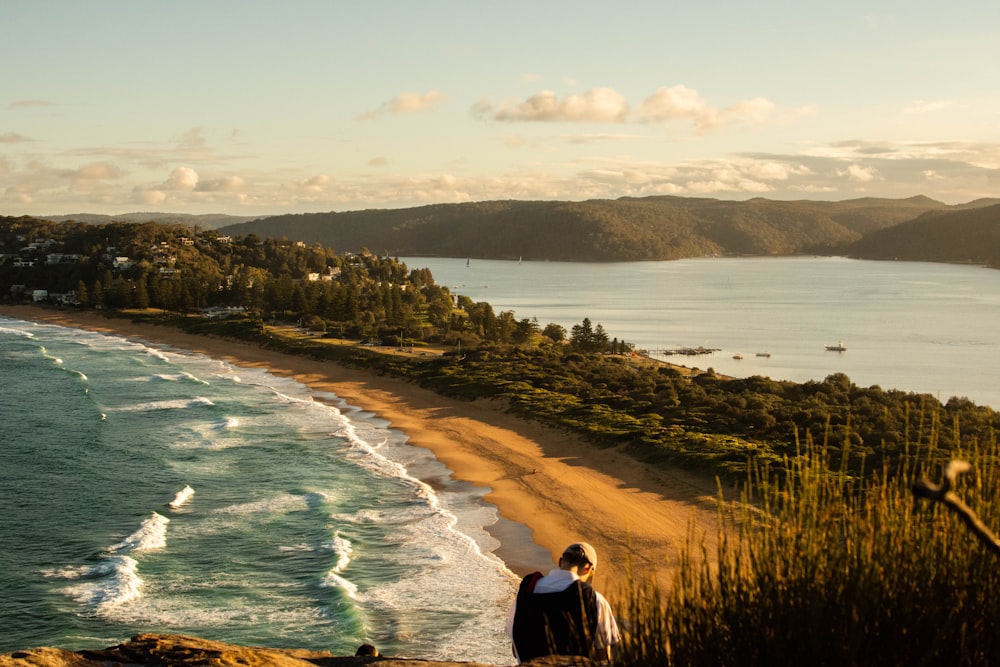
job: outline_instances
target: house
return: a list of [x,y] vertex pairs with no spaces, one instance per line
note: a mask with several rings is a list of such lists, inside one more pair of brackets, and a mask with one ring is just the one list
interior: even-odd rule
[[80,259],[80,254],[70,254],[52,253],[46,256],[46,264],[50,265],[68,263],[77,263]]
[[232,307],[210,307],[201,310],[201,316],[207,319],[220,319],[244,314],[246,308],[234,306]]

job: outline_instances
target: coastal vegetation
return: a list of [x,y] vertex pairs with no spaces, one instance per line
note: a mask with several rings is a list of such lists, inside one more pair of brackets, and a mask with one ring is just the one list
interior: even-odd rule
[[717,476],[725,486],[739,486],[744,496],[731,512],[720,512],[719,551],[710,554],[693,538],[685,547],[676,581],[632,581],[629,607],[619,612],[629,622],[619,664],[943,664],[989,664],[1000,657],[995,561],[943,507],[914,499],[909,488],[956,457],[971,461],[972,471],[957,489],[988,526],[1000,526],[997,412],[957,397],[943,404],[931,395],[859,387],[841,374],[802,384],[755,377],[740,379],[654,362],[588,319],[567,329],[501,312],[436,285],[430,272],[364,251],[345,255],[323,245],[254,236],[238,237],[176,225],[55,223],[28,218],[0,218],[0,293],[5,299],[68,308],[90,308],[199,333],[250,341],[268,348],[396,375],[450,397],[491,400],[520,415],[582,436],[598,447],[621,449],[649,465],[681,466]]
[[[941,504],[915,497],[910,488],[929,488],[942,478],[939,443],[933,438],[909,444],[905,457],[865,480],[829,473],[829,443],[802,442],[802,456],[782,462],[783,481],[777,481],[765,466],[755,467],[735,515],[721,521],[718,553],[708,554],[694,540],[686,544],[680,569],[672,581],[658,582],[637,577],[629,583],[625,617],[630,620],[617,665],[987,665],[1000,661],[1000,602],[993,593],[1000,584],[1000,544],[992,534],[988,545],[967,529],[961,518]],[[987,526],[1000,527],[998,447],[996,441],[958,450],[972,467],[951,489]]]
[[[367,252],[339,254],[329,247],[253,236],[228,238],[215,230],[193,231],[180,225],[55,223],[28,218],[0,218],[0,294],[9,299],[125,313],[196,331],[254,340],[263,345],[402,376],[442,394],[467,399],[494,398],[522,416],[579,433],[598,446],[620,447],[649,464],[667,463],[737,479],[758,462],[777,462],[796,457],[796,444],[806,436],[842,444],[830,449],[831,464],[856,477],[865,477],[887,465],[894,467],[915,437],[934,438],[943,451],[991,441],[1000,422],[998,412],[957,397],[943,404],[931,395],[858,386],[842,373],[802,384],[756,376],[738,379],[654,362],[587,319],[567,331],[562,326],[517,317],[513,311],[495,312],[488,302],[475,302],[434,283],[432,272]],[[409,354],[385,354],[395,349]]]

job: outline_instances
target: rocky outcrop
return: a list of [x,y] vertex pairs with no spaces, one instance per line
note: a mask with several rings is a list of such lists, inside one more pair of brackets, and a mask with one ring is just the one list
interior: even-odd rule
[[[249,647],[181,635],[159,634],[141,634],[124,643],[103,649],[74,651],[52,648],[38,648],[0,654],[0,667],[173,667],[177,666],[198,667],[346,667],[374,664],[383,667],[485,667],[482,663],[434,661],[385,657],[338,657],[327,651]],[[533,661],[530,664],[564,666],[583,664],[578,660],[567,658]]]

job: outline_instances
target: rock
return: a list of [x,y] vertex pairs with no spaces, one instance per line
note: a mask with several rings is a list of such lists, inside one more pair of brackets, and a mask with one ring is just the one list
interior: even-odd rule
[[488,667],[480,663],[432,661],[386,657],[339,657],[325,651],[247,647],[182,635],[162,634],[140,634],[119,645],[97,650],[72,651],[45,647],[0,654],[0,667],[131,667],[136,666],[163,667],[185,666],[196,667],[341,667],[376,664],[380,667]]
[[[335,656],[327,651],[313,651],[301,649],[280,649],[242,646],[188,636],[168,634],[140,634],[119,645],[97,650],[83,650],[75,652],[57,648],[43,647],[0,654],[0,667],[174,667],[178,666],[199,667],[348,667],[364,665],[376,665],[380,667],[490,667],[481,663],[454,661],[434,661],[378,656],[351,657]],[[599,664],[592,661],[569,657],[538,658],[526,664],[538,667],[577,667]]]

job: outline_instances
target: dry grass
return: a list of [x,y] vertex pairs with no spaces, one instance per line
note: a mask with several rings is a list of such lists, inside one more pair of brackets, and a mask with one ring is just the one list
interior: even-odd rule
[[628,632],[615,663],[625,665],[969,665],[1000,664],[1000,576],[1000,561],[940,504],[913,497],[911,487],[929,470],[939,478],[941,458],[958,454],[972,463],[972,469],[954,489],[988,526],[1000,526],[1000,468],[995,440],[983,451],[944,453],[928,447],[908,455],[898,470],[884,471],[878,479],[861,481],[827,470],[825,448],[808,444],[800,460],[786,464],[788,474],[778,476],[761,469],[747,485],[741,517],[720,520],[718,554],[706,554],[692,538],[685,547],[682,566],[673,582],[632,581],[626,609],[620,612]]

